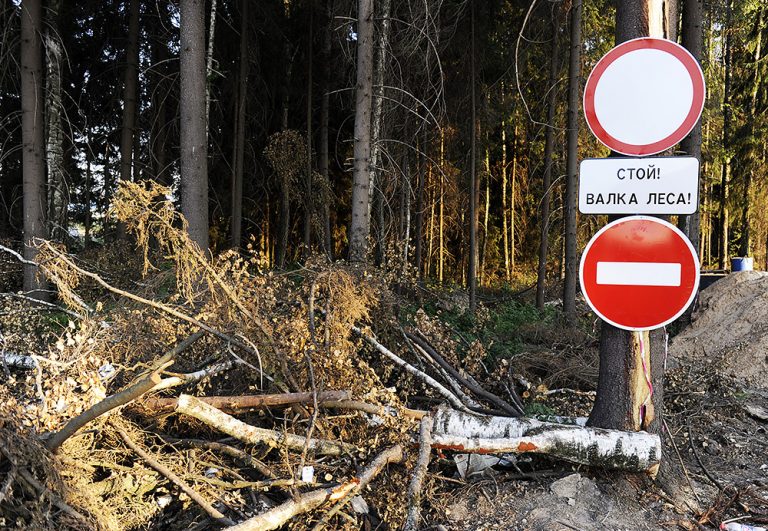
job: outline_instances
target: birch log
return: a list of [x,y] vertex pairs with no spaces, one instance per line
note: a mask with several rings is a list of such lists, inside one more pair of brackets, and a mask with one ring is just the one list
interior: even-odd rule
[[548,423],[532,419],[480,416],[440,407],[435,414],[433,428],[433,448],[455,450],[460,452],[497,454],[510,453],[538,453],[576,463],[605,468],[647,472],[653,477],[657,473],[661,457],[661,442],[658,435],[642,432],[626,432],[605,429]]

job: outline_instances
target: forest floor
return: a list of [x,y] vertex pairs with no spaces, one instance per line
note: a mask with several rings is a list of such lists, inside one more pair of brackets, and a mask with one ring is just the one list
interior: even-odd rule
[[[290,273],[260,272],[258,256],[227,255],[213,262],[214,275],[203,266],[181,275],[178,262],[195,258],[182,254],[183,242],[163,255],[175,257],[176,267],[160,259],[143,277],[141,255],[125,245],[73,257],[51,250],[44,258],[60,280],[59,291],[71,287],[69,315],[58,307],[42,307],[8,292],[0,297],[2,353],[32,356],[36,362],[30,371],[5,363],[6,382],[0,387],[0,514],[1,529],[220,529],[221,525],[154,465],[161,464],[229,521],[243,521],[311,490],[353,485],[348,496],[292,518],[286,529],[401,529],[409,501],[407,490],[418,452],[407,450],[401,464],[391,464],[364,490],[355,490],[354,483],[383,449],[418,444],[418,423],[408,419],[414,410],[429,410],[439,399],[433,390],[394,365],[349,330],[356,326],[417,367],[433,372],[404,334],[418,331],[449,363],[510,403],[520,395],[527,415],[588,416],[597,378],[597,322],[582,303],[581,327],[571,330],[561,325],[556,300],[541,313],[530,304],[531,291],[485,293],[478,317],[469,318],[463,292],[421,288],[401,270],[388,274],[315,261]],[[419,529],[711,529],[736,524],[768,527],[768,273],[731,274],[702,292],[691,322],[671,339],[665,385],[667,435],[664,458],[676,477],[665,489],[642,475],[590,468],[537,455],[493,457],[434,451],[423,487]],[[293,433],[351,445],[357,450],[340,455],[299,448],[291,453],[277,445],[243,443],[198,420],[170,410],[152,410],[152,398],[175,398],[179,389],[192,396],[251,396],[297,389],[318,391],[339,390],[386,413],[383,417],[338,405],[314,410],[311,402],[236,412],[239,419],[286,436]],[[90,421],[52,454],[49,435],[108,396],[146,379],[147,374],[162,375],[169,388]],[[231,338],[226,341],[209,333],[185,345],[196,325],[168,313],[168,307]],[[64,258],[108,284],[110,288],[66,265]],[[94,310],[83,319],[77,300]],[[180,343],[185,348],[162,357]]]

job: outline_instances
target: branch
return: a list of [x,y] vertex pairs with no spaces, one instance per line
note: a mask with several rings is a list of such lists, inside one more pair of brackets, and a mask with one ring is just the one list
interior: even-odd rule
[[429,463],[432,443],[432,434],[433,422],[431,417],[425,416],[421,422],[420,431],[419,454],[408,490],[409,497],[407,518],[402,531],[417,531],[419,527],[422,484],[426,475],[427,467]]
[[210,504],[196,491],[169,469],[160,463],[136,444],[123,429],[116,427],[116,430],[128,447],[135,452],[153,468],[177,486],[211,516],[215,520],[223,525],[232,525],[234,522],[221,513]]
[[157,373],[153,373],[148,377],[143,379],[131,386],[116,394],[106,398],[93,406],[68,422],[62,429],[55,433],[45,442],[46,446],[51,452],[56,453],[62,444],[78,430],[83,426],[100,416],[116,408],[124,405],[132,401],[153,389],[153,388],[162,381]]
[[294,516],[308,512],[328,501],[337,501],[351,498],[368,485],[383,469],[388,463],[400,463],[403,459],[403,448],[399,445],[395,445],[379,454],[363,471],[358,477],[332,488],[320,489],[302,494],[297,497],[237,525],[230,527],[225,531],[267,531],[279,528]]
[[[291,393],[260,395],[220,396],[199,397],[198,400],[227,413],[233,413],[245,410],[281,406],[289,406],[295,404],[304,404],[313,402],[313,393],[309,392]],[[179,398],[170,398],[152,397],[143,401],[141,405],[144,409],[154,412],[164,412],[176,409]],[[349,391],[326,391],[317,393],[317,399],[320,403],[328,401],[346,401],[349,397]]]
[[[282,433],[272,430],[258,428],[245,423],[209,405],[197,398],[189,395],[182,394],[178,399],[176,412],[193,417],[235,438],[251,444],[265,444],[273,448],[284,446],[290,449],[300,451],[304,448],[305,437],[289,433]],[[319,439],[310,439],[309,449],[320,455],[333,455],[337,456],[357,451],[357,448],[353,445],[345,443]]]
[[393,353],[372,337],[364,334],[360,328],[352,325],[351,329],[358,334],[377,350],[387,357],[397,365],[403,368],[408,372],[420,379],[433,388],[441,395],[449,401],[457,410],[468,411],[467,407],[450,391],[441,384],[425,373],[417,368],[411,365]]

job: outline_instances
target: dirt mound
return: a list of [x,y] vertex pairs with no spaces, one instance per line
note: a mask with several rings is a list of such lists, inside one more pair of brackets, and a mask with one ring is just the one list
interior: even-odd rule
[[669,354],[675,359],[686,362],[711,363],[719,374],[757,387],[768,388],[768,272],[749,271],[730,274],[702,292],[690,326],[674,338]]

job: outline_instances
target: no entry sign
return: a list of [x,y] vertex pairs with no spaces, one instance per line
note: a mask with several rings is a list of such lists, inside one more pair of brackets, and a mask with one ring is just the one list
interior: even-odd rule
[[580,279],[582,291],[588,304],[602,319],[619,328],[636,331],[659,328],[678,318],[692,302],[697,292],[699,281],[699,262],[696,252],[686,237],[673,225],[660,219],[644,216],[630,216],[610,223],[597,232],[587,245],[582,256],[580,267]]
[[596,64],[586,83],[583,104],[587,123],[598,140],[614,151],[631,156],[641,156],[659,153],[676,145],[691,131],[701,115],[705,98],[705,81],[700,65],[687,50],[673,41],[655,38],[641,38],[625,42],[614,48]]

